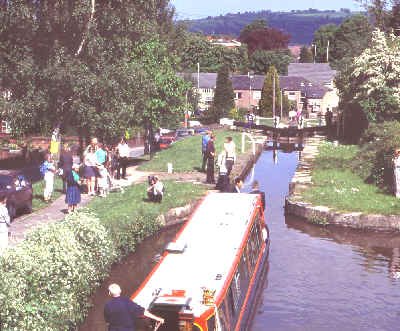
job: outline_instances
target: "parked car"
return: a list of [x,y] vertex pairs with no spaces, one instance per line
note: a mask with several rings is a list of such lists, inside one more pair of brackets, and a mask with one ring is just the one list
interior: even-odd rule
[[15,218],[18,210],[23,210],[29,213],[33,212],[32,211],[32,206],[33,192],[32,185],[30,181],[21,171],[13,170],[0,170],[0,192],[6,194],[7,200],[7,207],[11,220]]
[[178,128],[176,131],[176,136],[177,140],[179,138],[186,137],[190,135],[194,135],[194,129],[186,128],[185,128],[181,127],[183,128]]
[[197,127],[199,128],[195,128],[195,134],[204,134],[208,132],[209,130],[210,132],[210,128],[206,127]]
[[160,150],[164,149],[168,147],[173,143],[175,142],[175,137],[171,136],[162,136],[159,141],[159,148]]

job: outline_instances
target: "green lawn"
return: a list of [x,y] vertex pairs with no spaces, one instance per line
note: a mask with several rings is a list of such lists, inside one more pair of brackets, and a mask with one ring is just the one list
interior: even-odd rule
[[[96,197],[90,201],[87,207],[90,211],[94,212],[103,224],[112,234],[115,239],[120,242],[125,242],[121,239],[125,234],[121,229],[130,227],[136,224],[133,220],[142,218],[155,220],[159,215],[164,213],[173,208],[183,206],[187,204],[203,197],[207,189],[207,186],[171,181],[163,181],[165,191],[163,199],[161,203],[154,203],[147,200],[146,187],[146,183],[141,183],[135,184],[126,188],[124,193],[116,192],[110,193],[107,198]],[[145,221],[143,224],[150,223]]]
[[[33,195],[32,208],[33,212],[37,211],[49,205],[43,201],[43,194],[45,185],[44,180],[40,181],[33,184]],[[56,177],[54,183],[54,190],[52,196],[52,200],[56,199],[62,195],[62,180],[60,177]]]
[[366,214],[400,215],[400,203],[393,195],[385,194],[381,189],[374,185],[367,184],[357,175],[352,172],[348,164],[358,150],[358,146],[344,146],[340,145],[336,147],[330,143],[326,143],[320,147],[320,152],[315,161],[312,175],[313,181],[313,186],[302,193],[303,199],[316,205],[322,205],[334,208],[335,210],[342,211],[361,212]]
[[259,120],[259,125],[263,125],[272,126],[274,125],[274,120],[272,119],[263,119],[265,118]]
[[[197,135],[179,140],[168,148],[155,154],[152,160],[138,167],[139,170],[156,171],[167,171],[167,163],[172,163],[174,172],[180,172],[200,170],[202,163],[201,140],[203,136]],[[227,136],[231,136],[236,145],[236,153],[239,155],[241,151],[241,133],[227,130],[215,130],[216,137],[215,146],[218,155],[223,149],[223,145]]]

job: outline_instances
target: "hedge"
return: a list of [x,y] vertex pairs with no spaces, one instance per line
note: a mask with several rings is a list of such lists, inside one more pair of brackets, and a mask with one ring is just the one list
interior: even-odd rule
[[0,278],[0,314],[1,330],[32,330],[48,331],[63,330],[72,330],[85,319],[90,304],[89,299],[91,295],[108,275],[112,264],[120,258],[140,240],[154,233],[160,227],[155,219],[139,215],[129,225],[123,229],[124,234],[118,241],[93,213],[82,210],[72,215],[68,215],[64,221],[47,225],[30,233],[26,239],[18,246],[5,252],[0,258],[0,267],[2,271]]

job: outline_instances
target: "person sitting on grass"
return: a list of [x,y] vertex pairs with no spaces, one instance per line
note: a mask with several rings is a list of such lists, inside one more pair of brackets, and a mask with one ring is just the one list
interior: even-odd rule
[[148,180],[149,186],[147,189],[147,194],[150,201],[161,203],[163,196],[164,191],[164,187],[162,183],[157,176],[150,176]]

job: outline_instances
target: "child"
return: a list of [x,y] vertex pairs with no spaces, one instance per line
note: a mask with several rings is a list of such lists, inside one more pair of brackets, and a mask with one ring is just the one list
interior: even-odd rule
[[100,192],[100,197],[106,197],[108,193],[109,189],[109,183],[108,185],[109,179],[111,180],[110,176],[106,168],[102,165],[98,166],[100,178],[99,176],[98,180],[98,184]]
[[2,251],[7,248],[8,244],[8,228],[10,225],[10,218],[7,207],[6,206],[7,198],[6,200],[6,195],[2,194],[1,196],[0,194],[0,251]]
[[40,172],[44,175],[45,186],[44,193],[44,201],[46,202],[50,202],[51,197],[53,190],[54,182],[54,178],[56,170],[50,154],[48,154],[45,161],[40,168]]
[[81,200],[81,195],[80,191],[79,186],[81,183],[79,173],[79,165],[75,164],[72,166],[73,170],[67,174],[67,185],[66,198],[65,202],[67,203],[68,207],[68,213],[74,212],[76,209]]

